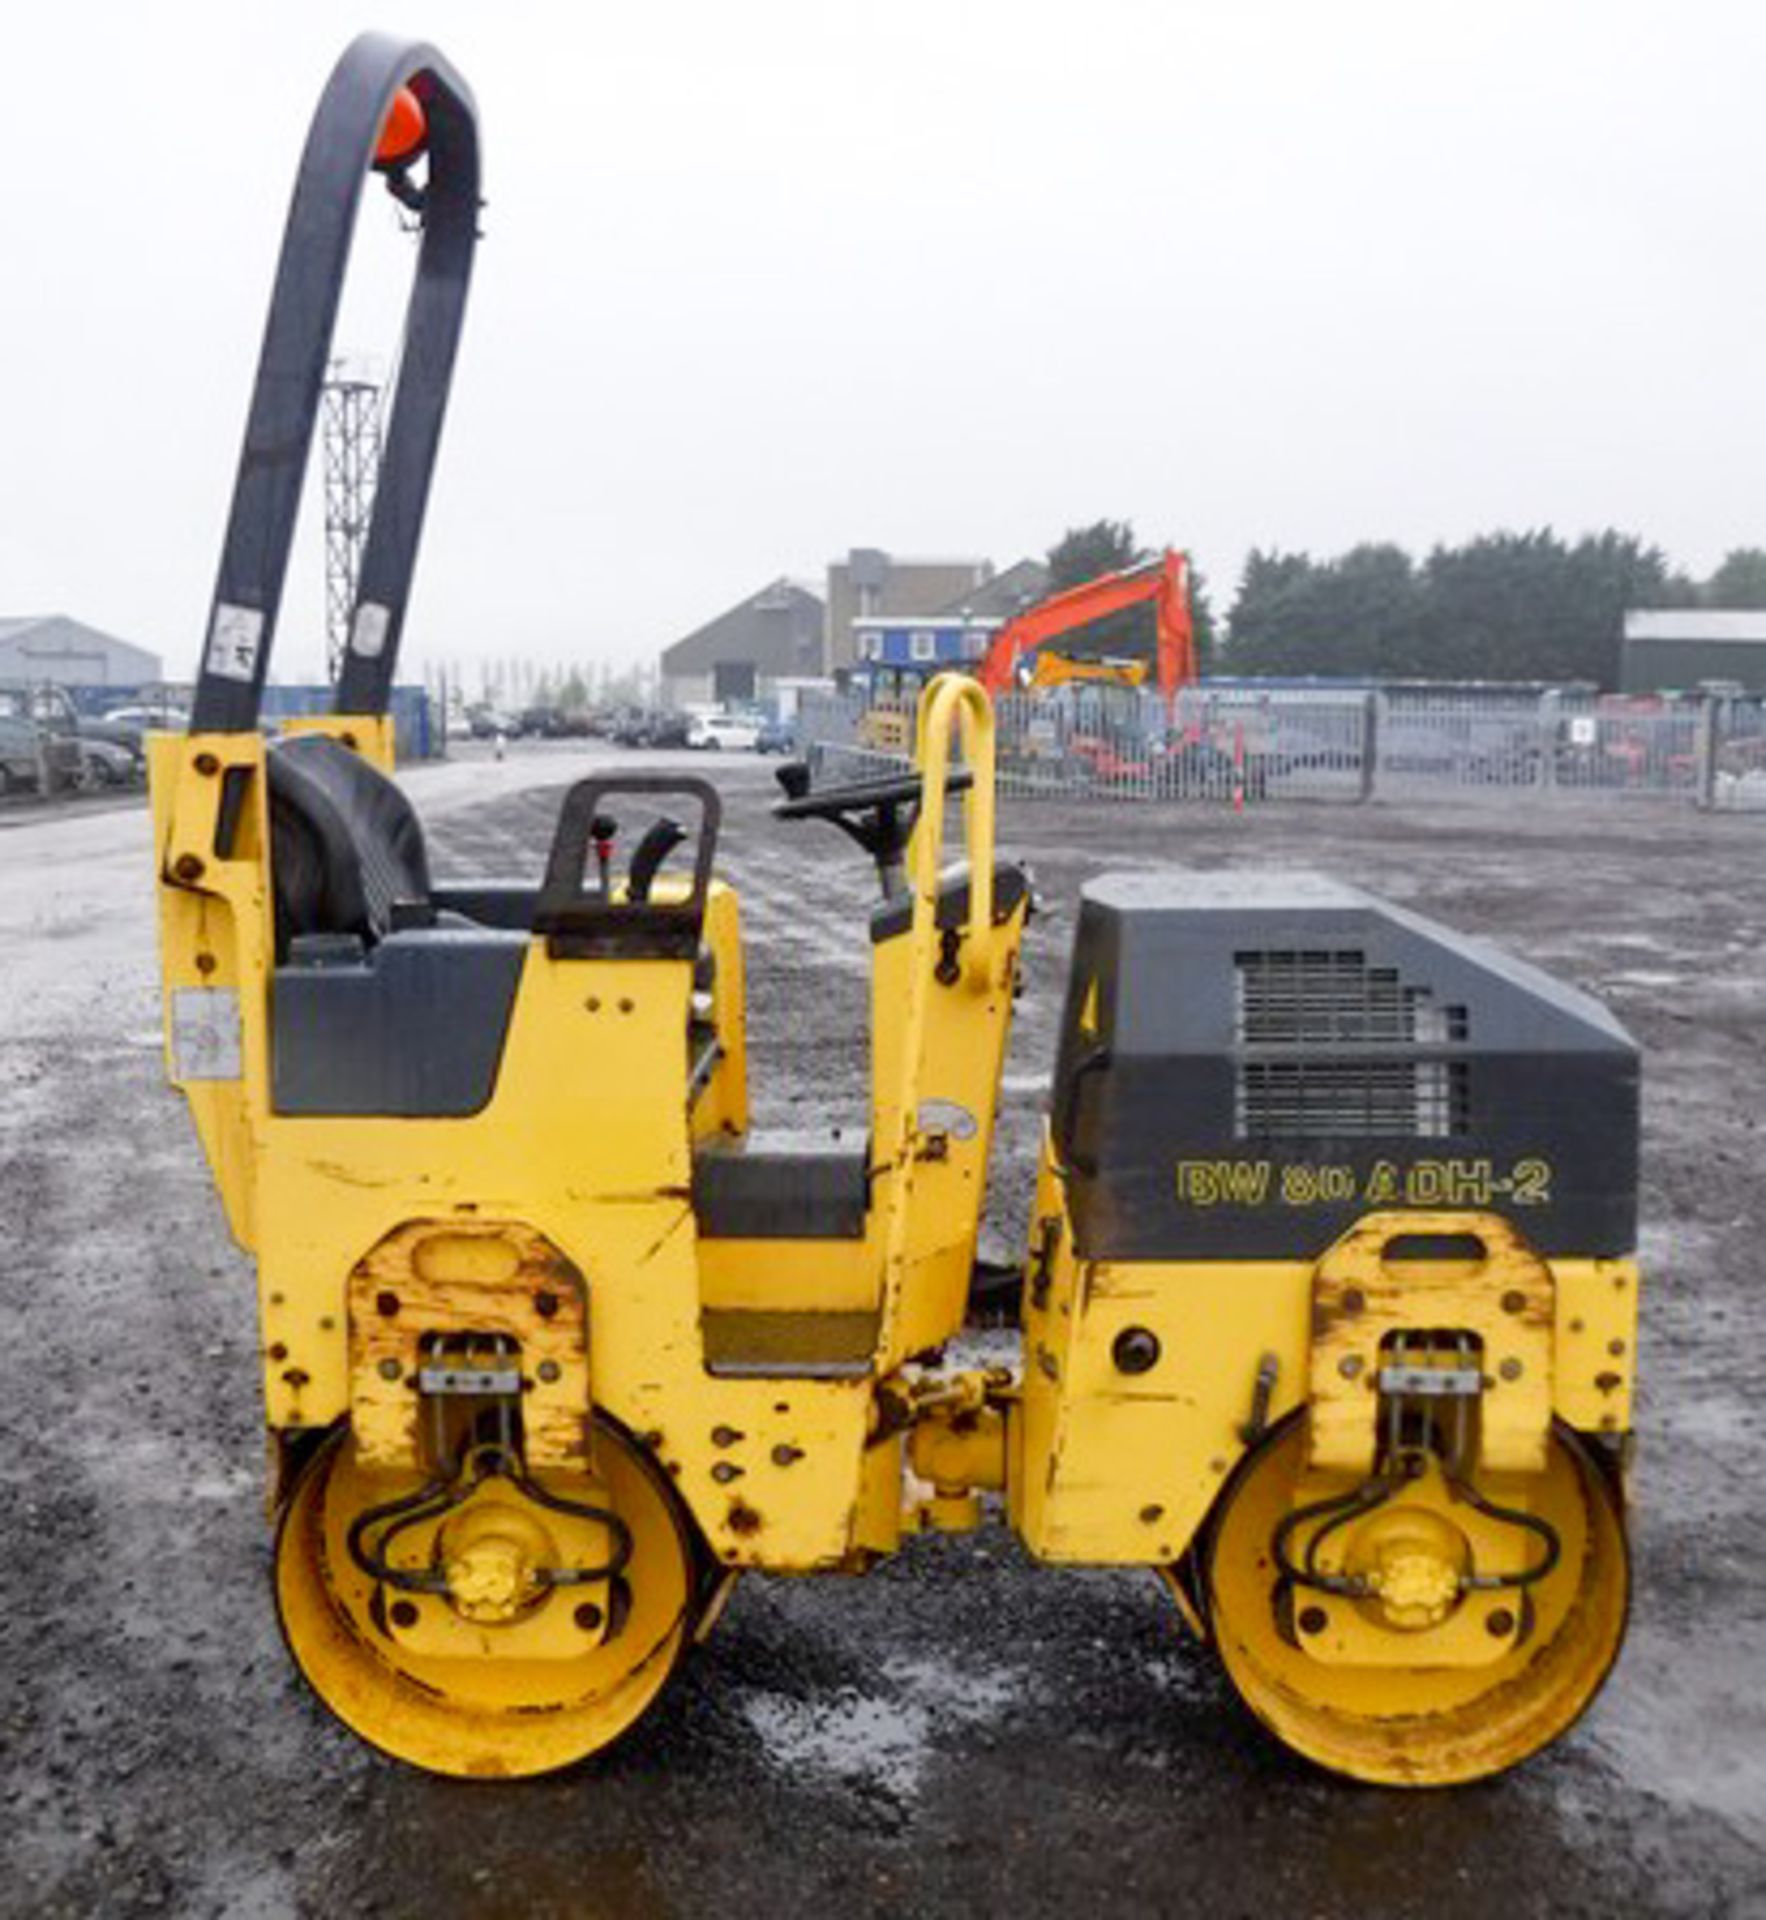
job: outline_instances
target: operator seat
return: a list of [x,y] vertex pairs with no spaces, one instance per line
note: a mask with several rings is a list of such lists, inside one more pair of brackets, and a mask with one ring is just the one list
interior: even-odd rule
[[530,935],[518,925],[482,925],[435,896],[416,811],[395,782],[336,739],[311,733],[276,740],[267,755],[277,960],[271,1003],[272,1106],[279,1114],[319,1116],[458,1117],[481,1111],[492,1095]]
[[415,811],[399,785],[355,752],[329,736],[308,733],[272,741],[267,757],[277,955],[285,960],[294,940],[306,935],[354,935],[371,947],[393,929],[395,904],[430,905],[432,889],[422,831]]

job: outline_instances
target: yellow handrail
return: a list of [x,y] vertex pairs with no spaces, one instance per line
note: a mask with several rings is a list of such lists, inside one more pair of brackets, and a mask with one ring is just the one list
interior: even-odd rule
[[912,962],[916,975],[932,957],[937,938],[936,913],[953,721],[958,725],[964,759],[974,781],[964,798],[965,847],[970,869],[969,910],[963,956],[963,979],[974,992],[986,986],[990,959],[986,933],[992,927],[995,854],[995,736],[993,704],[980,683],[965,674],[938,675],[928,687],[918,707],[915,758],[922,777],[922,802],[909,856],[909,884],[913,895]]
[[993,707],[985,691],[968,675],[944,674],[929,684],[918,707],[915,758],[922,782],[919,813],[906,865],[912,904],[893,1128],[885,1150],[891,1175],[884,1240],[884,1282],[878,1360],[885,1371],[901,1362],[902,1303],[909,1255],[929,1001],[937,986],[942,955],[937,910],[952,727],[957,727],[973,783],[964,796],[964,833],[970,868],[968,920],[961,931],[960,973],[950,984],[965,992],[984,993],[997,966],[999,943],[994,926],[995,767]]

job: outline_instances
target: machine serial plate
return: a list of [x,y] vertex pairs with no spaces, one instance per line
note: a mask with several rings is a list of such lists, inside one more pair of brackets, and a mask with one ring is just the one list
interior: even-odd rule
[[518,1394],[521,1389],[521,1375],[517,1368],[480,1369],[431,1366],[419,1370],[418,1383],[421,1392],[432,1395],[499,1396]]
[[1482,1376],[1477,1368],[1441,1368],[1393,1366],[1382,1368],[1378,1377],[1379,1392],[1393,1396],[1422,1397],[1475,1397],[1482,1391]]

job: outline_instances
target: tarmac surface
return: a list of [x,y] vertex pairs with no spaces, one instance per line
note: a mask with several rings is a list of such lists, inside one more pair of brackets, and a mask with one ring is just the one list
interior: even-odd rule
[[[1479,1916],[1766,1913],[1766,1460],[1756,1267],[1766,1232],[1759,1134],[1766,1007],[1766,822],[1610,798],[1227,810],[1020,802],[1004,811],[1005,849],[1031,862],[1051,910],[1028,934],[1026,991],[1008,1065],[987,1238],[1003,1256],[1026,1230],[1031,1159],[1080,880],[1115,865],[1315,866],[1504,944],[1608,999],[1646,1046],[1644,1314],[1632,1636],[1606,1695],[1559,1747],[1496,1783],[1415,1795],[1343,1786],[1282,1753],[1249,1719],[1147,1575],[1038,1569],[1003,1530],[918,1544],[868,1579],[749,1580],[648,1722],[601,1761],[536,1784],[460,1785],[419,1776],[366,1750],[319,1709],[284,1656],[270,1604],[253,1297],[180,1103],[162,1084],[145,813],[138,807],[0,819],[0,1914],[770,1916],[865,1914]],[[854,1116],[864,1102],[868,876],[859,853],[824,825],[772,823],[766,770],[736,754],[711,763],[731,806],[725,869],[743,889],[757,1120]],[[564,786],[597,758],[573,746],[416,770],[408,780],[445,873],[537,874]]]

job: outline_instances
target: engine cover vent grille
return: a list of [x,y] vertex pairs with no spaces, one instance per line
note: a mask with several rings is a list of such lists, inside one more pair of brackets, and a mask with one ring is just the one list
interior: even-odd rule
[[1344,1061],[1244,1062],[1239,1068],[1236,1127],[1239,1137],[1339,1138],[1400,1137],[1440,1138],[1470,1131],[1469,1073],[1464,1062],[1368,1060]]
[[1370,967],[1362,950],[1319,950],[1244,951],[1236,954],[1236,1037],[1240,1045],[1287,1047],[1327,1046],[1340,1043],[1437,1045],[1464,1041],[1469,1037],[1466,1007],[1438,1005],[1430,988],[1405,984],[1394,967]]
[[1470,1131],[1470,1087],[1468,1062],[1403,1057],[1403,1051],[1463,1044],[1469,1038],[1466,1007],[1438,1003],[1431,988],[1404,983],[1395,967],[1372,967],[1358,949],[1276,949],[1235,954],[1235,1036],[1241,1052],[1236,1079],[1235,1125],[1238,1136],[1291,1138],[1448,1137]]

